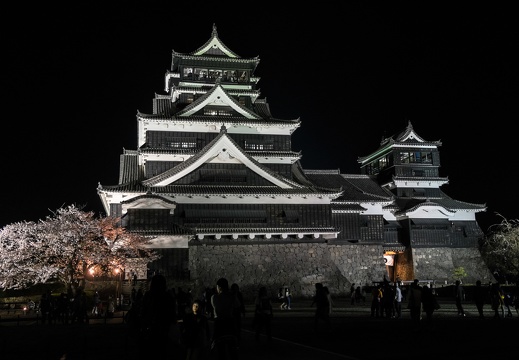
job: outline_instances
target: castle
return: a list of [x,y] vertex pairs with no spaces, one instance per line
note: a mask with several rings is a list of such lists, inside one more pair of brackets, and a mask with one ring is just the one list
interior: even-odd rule
[[152,113],[137,112],[138,133],[136,150],[124,149],[120,159],[119,180],[117,185],[99,185],[97,190],[107,215],[121,217],[125,229],[150,237],[151,245],[163,256],[145,269],[132,269],[140,279],[146,279],[152,272],[160,272],[170,279],[189,280],[198,290],[213,285],[220,276],[239,284],[243,291],[256,291],[260,285],[274,289],[287,285],[299,296],[312,296],[315,282],[323,282],[335,294],[348,293],[351,283],[370,284],[383,279],[409,281],[415,278],[439,281],[451,280],[454,268],[463,267],[468,275],[467,281],[489,281],[492,276],[479,254],[478,241],[484,235],[475,218],[476,213],[487,210],[485,204],[472,204],[452,199],[440,189],[449,179],[439,176],[441,142],[422,139],[410,121],[402,132],[383,139],[379,148],[367,156],[359,157],[360,174],[341,174],[340,170],[311,170],[302,168],[301,153],[291,150],[291,136],[301,124],[300,119],[277,119],[258,89],[259,78],[255,73],[260,58],[242,58],[224,44],[214,26],[206,43],[191,53],[172,52],[171,68],[165,73],[164,94],[155,94]]

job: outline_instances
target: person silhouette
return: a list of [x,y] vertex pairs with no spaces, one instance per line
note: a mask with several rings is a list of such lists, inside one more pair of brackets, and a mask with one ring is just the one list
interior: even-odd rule
[[319,331],[319,322],[323,321],[325,325],[327,331],[331,331],[330,310],[330,304],[328,295],[324,286],[322,283],[315,283],[315,292],[311,306],[316,306],[314,318],[314,331],[317,332]]
[[400,287],[397,282],[395,285],[395,297],[394,301],[395,309],[395,316],[396,318],[400,318],[402,313],[402,304],[401,304],[403,299],[402,292]]
[[474,302],[476,306],[479,316],[479,318],[483,319],[484,317],[484,313],[483,308],[485,303],[487,292],[482,286],[481,280],[477,280],[476,285],[474,291]]
[[245,316],[246,310],[244,302],[243,295],[240,290],[238,284],[234,283],[230,287],[231,292],[233,292],[240,304],[239,306],[234,308],[233,319],[234,317],[238,345],[240,344],[241,340],[242,318],[246,317]]
[[154,359],[164,359],[169,357],[168,346],[169,333],[172,325],[176,322],[176,312],[174,299],[168,291],[166,278],[162,274],[157,274],[152,277],[149,290],[145,292],[142,300],[141,313],[141,324],[144,334],[145,340],[152,346],[145,351],[149,351]]
[[456,280],[455,285],[455,302],[459,316],[466,316],[462,303],[464,299],[465,295],[464,289],[462,285],[460,280]]
[[191,307],[191,312],[187,312],[180,323],[180,332],[183,343],[186,349],[186,360],[197,360],[206,359],[207,357],[206,349],[210,341],[210,331],[208,319],[202,310],[200,305],[201,305],[199,300],[193,300]]
[[216,284],[216,293],[211,296],[211,301],[214,311],[214,319],[213,342],[212,347],[216,347],[217,357],[218,360],[224,360],[228,359],[235,360],[238,358],[237,351],[237,344],[236,323],[233,317],[236,308],[240,306],[239,301],[234,293],[229,290],[228,280],[225,278],[219,278]]
[[494,311],[494,319],[499,319],[504,317],[504,294],[500,285],[498,282],[491,284],[491,289],[490,293],[491,297],[491,304],[492,308]]
[[422,289],[419,284],[419,280],[415,279],[411,285],[409,290],[408,303],[408,307],[410,311],[410,315],[413,323],[416,327],[419,325],[421,320],[422,302]]
[[428,324],[432,322],[432,316],[435,310],[435,308],[436,300],[431,288],[426,284],[422,287],[422,298],[423,310],[426,314],[426,318]]
[[254,328],[255,332],[255,337],[256,341],[260,341],[260,334],[263,329],[268,341],[272,341],[271,326],[271,321],[273,314],[272,304],[270,299],[268,296],[266,287],[263,286],[259,288],[257,296],[255,300]]
[[291,310],[292,296],[290,289],[291,288],[285,287],[284,292],[287,305],[286,309]]

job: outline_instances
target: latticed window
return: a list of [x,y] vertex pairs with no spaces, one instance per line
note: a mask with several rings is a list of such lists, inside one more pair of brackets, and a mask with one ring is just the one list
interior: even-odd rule
[[214,116],[218,115],[223,116],[232,116],[233,112],[231,108],[224,107],[226,108],[205,107],[203,110],[203,114],[205,115]]
[[196,139],[194,138],[186,138],[176,137],[174,138],[170,138],[168,144],[169,147],[176,148],[196,148]]
[[220,210],[185,210],[184,215],[184,222],[190,224],[198,223],[203,224],[211,223],[224,224],[242,224],[259,223],[263,224],[267,222],[267,213],[263,210],[229,210],[224,209]]
[[430,152],[413,151],[411,152],[400,152],[400,162],[403,163],[432,163],[432,153]]
[[246,139],[245,144],[245,150],[273,150],[274,146],[273,141],[269,140],[261,141],[262,140],[254,141],[247,141]]
[[129,209],[125,219],[127,221],[126,226],[127,230],[133,231],[138,230],[168,230],[170,227],[171,216],[170,215],[170,209]]

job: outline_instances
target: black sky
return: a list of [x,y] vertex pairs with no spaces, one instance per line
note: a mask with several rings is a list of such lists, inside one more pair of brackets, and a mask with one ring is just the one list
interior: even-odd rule
[[283,119],[301,118],[302,124],[293,135],[293,150],[303,152],[302,163],[305,169],[339,169],[344,173],[359,173],[358,158],[374,151],[383,137],[402,131],[410,120],[417,132],[424,140],[442,140],[440,176],[449,177],[449,184],[441,188],[456,200],[488,205],[487,211],[476,216],[485,232],[490,225],[501,221],[496,212],[510,219],[519,218],[514,180],[518,86],[518,23],[511,7],[494,5],[467,8],[402,2],[375,4],[363,2],[305,7],[275,6],[254,2],[252,8],[239,3],[193,3],[189,6],[179,2],[154,0],[145,2],[119,2],[109,5],[76,4],[68,7],[11,9],[3,11],[5,21],[0,24],[3,47],[1,81],[2,137],[5,142],[1,183],[3,191],[0,226],[24,220],[33,221],[44,218],[63,205],[85,205],[85,209],[104,215],[96,190],[97,184],[114,185],[118,182],[119,157],[123,149],[136,149],[136,111],[151,113],[154,93],[164,94],[164,75],[170,66],[172,50],[188,53],[195,50],[210,38],[213,22],[223,43],[242,57],[260,56],[257,72],[262,97],[266,97],[274,116]]

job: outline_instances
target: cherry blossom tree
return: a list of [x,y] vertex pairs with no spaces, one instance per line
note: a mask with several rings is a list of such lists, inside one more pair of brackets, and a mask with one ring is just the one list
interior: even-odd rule
[[37,284],[53,281],[61,283],[74,292],[80,279],[84,279],[88,270],[96,268],[96,274],[112,274],[116,270],[124,269],[127,263],[144,265],[159,258],[158,254],[148,247],[149,239],[139,235],[128,232],[118,225],[120,219],[109,217],[96,218],[93,212],[85,212],[74,204],[59,209],[44,220],[37,222],[21,222],[5,226],[0,232],[0,288],[9,289],[22,289]]
[[55,271],[52,264],[41,261],[45,256],[43,251],[37,251],[31,250],[44,247],[38,232],[39,224],[32,222],[18,222],[4,227],[0,233],[0,288],[12,289],[25,288],[38,283],[44,283],[51,279]]
[[497,213],[502,219],[501,223],[492,226],[482,245],[481,250],[487,264],[490,268],[505,276],[515,282],[519,282],[519,219],[508,219]]

